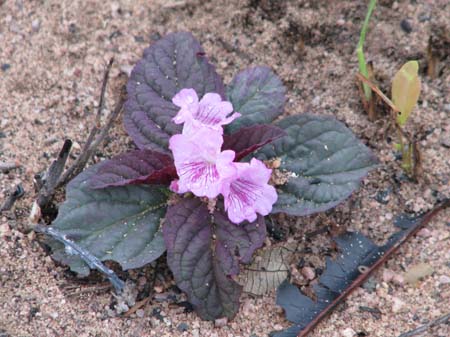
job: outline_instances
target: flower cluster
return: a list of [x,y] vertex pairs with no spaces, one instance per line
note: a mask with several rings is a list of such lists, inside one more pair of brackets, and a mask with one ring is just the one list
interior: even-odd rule
[[223,101],[218,93],[206,93],[200,101],[194,89],[183,89],[171,99],[174,104],[181,108],[173,120],[177,124],[183,124],[182,133],[170,137],[170,148],[173,153],[175,165],[179,179],[171,183],[171,189],[178,193],[192,192],[196,196],[202,197],[215,198],[221,193],[224,198],[224,205],[230,220],[237,224],[245,220],[252,222],[256,219],[258,213],[264,216],[270,213],[278,197],[275,188],[268,184],[272,171],[266,167],[264,163],[254,158],[249,163],[239,162],[234,162],[235,152],[231,150],[222,151],[223,139],[223,125],[227,125],[240,116],[239,112],[234,114],[231,102]]

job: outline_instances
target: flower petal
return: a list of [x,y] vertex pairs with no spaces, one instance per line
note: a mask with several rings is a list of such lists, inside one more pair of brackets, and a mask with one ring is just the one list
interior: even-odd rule
[[198,96],[194,89],[183,89],[171,99],[173,103],[181,108],[177,114],[173,119],[174,123],[179,124],[189,121],[193,118],[192,116],[197,112],[199,105]]
[[205,196],[209,198],[217,197],[222,189],[222,186],[227,179],[234,178],[236,171],[233,162],[236,153],[232,150],[220,151],[223,141],[222,135],[215,131],[203,126],[197,133],[190,135],[176,135],[172,136],[169,142],[169,147],[173,153],[175,166],[179,177],[178,186],[178,192],[189,191],[200,197]]
[[271,170],[266,167],[262,162],[256,159],[252,159],[251,163],[235,163],[237,171],[237,179],[229,181],[222,189],[225,202],[225,208],[231,221],[238,224],[244,220],[253,221],[256,219],[256,213],[266,215],[270,213],[273,205],[277,199],[277,194],[275,188],[267,183],[270,178]]

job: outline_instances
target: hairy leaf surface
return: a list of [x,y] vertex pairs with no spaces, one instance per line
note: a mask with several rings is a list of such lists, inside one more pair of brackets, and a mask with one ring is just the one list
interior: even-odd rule
[[247,69],[237,74],[227,88],[227,98],[232,104],[235,111],[243,114],[226,128],[229,132],[233,132],[245,126],[251,126],[255,124],[259,124],[270,123],[277,117],[283,113],[285,98],[285,88],[277,75],[268,67],[260,66]]
[[215,70],[214,66],[209,63],[200,44],[189,32],[179,32],[167,35],[145,50],[143,58],[134,67],[127,85],[128,99],[125,105],[124,125],[128,133],[138,147],[166,152],[170,136],[181,131],[181,126],[174,124],[172,120],[179,108],[172,103],[172,99],[182,88],[194,88],[200,99],[206,92],[215,92],[224,96],[224,88],[222,80]]
[[173,159],[168,155],[155,151],[145,150],[137,150],[122,154],[100,163],[96,174],[92,176],[89,182],[90,187],[98,189],[114,186],[122,186],[134,184],[168,184],[177,176],[175,168],[173,163]]
[[262,245],[266,234],[264,218],[260,216],[255,223],[244,223],[238,226],[230,222],[224,212],[216,210],[212,215],[208,210],[207,205],[197,198],[187,198],[174,205],[169,207],[163,229],[167,250],[167,258],[168,264],[174,275],[178,287],[185,292],[197,312],[203,319],[212,320],[222,317],[232,318],[238,310],[241,291],[241,286],[231,279],[230,275],[236,275],[239,271],[239,262],[249,263],[254,251]]
[[279,158],[281,162],[280,171],[287,176],[287,183],[277,186],[278,200],[273,209],[273,213],[284,212],[291,215],[301,216],[323,211],[332,208],[347,198],[352,192],[358,188],[360,181],[368,172],[376,166],[377,160],[368,148],[361,143],[347,127],[332,117],[307,114],[288,117],[275,124],[285,130],[288,135],[269,144],[260,150],[259,159]]
[[[98,164],[84,171],[67,185],[66,200],[59,209],[58,216],[51,226],[71,240],[87,250],[102,261],[111,260],[118,262],[124,269],[137,268],[151,262],[164,253],[165,249],[164,241],[160,228],[160,222],[165,213],[168,193],[165,188],[158,186],[152,186],[148,187],[131,185],[122,187],[112,187],[99,190],[90,188],[88,184],[89,179],[97,172]],[[69,265],[71,269],[82,275],[89,275],[89,267],[77,256],[65,251],[61,245],[53,245],[54,251],[54,258]]]

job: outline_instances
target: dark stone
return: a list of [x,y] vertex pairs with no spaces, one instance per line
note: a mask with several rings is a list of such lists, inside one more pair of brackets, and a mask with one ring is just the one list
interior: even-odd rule
[[150,37],[151,41],[154,42],[159,41],[157,40],[161,39],[161,35],[157,32],[155,32],[151,34]]
[[11,65],[7,63],[5,63],[1,65],[1,70],[5,72],[11,68]]
[[376,194],[375,199],[378,202],[385,205],[388,204],[389,200],[388,196],[391,194],[392,190],[392,188],[390,187],[383,191],[380,191]]
[[161,310],[159,307],[155,307],[157,308],[154,308],[152,312],[152,316],[153,316],[162,322],[164,321],[164,317],[160,314]]
[[69,32],[69,33],[74,34],[78,31],[78,29],[75,23],[71,23],[68,28]]
[[181,323],[177,326],[177,330],[180,332],[183,332],[188,330],[189,329],[189,325],[187,323],[183,322]]
[[431,19],[431,15],[428,13],[421,13],[418,17],[419,22],[423,22],[430,21]]
[[363,282],[362,288],[366,290],[367,292],[371,293],[375,291],[376,289],[377,283],[374,277],[369,277],[369,278],[364,284]]
[[134,36],[135,42],[142,43],[146,42],[145,41],[144,37],[142,36]]
[[401,27],[403,31],[404,31],[409,34],[410,33],[411,33],[413,29],[412,30],[412,26],[411,24],[408,20],[404,19],[403,19],[400,24]]

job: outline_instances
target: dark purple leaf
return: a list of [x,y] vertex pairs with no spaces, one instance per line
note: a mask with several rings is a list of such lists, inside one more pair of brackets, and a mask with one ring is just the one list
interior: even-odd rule
[[168,155],[156,151],[148,150],[136,150],[122,154],[104,162],[100,163],[97,173],[91,177],[89,183],[91,188],[104,188],[112,186],[122,186],[136,184],[167,184],[177,177],[172,158]]
[[277,75],[268,67],[261,66],[247,69],[237,74],[227,88],[227,98],[233,105],[234,110],[243,115],[227,127],[228,132],[233,132],[243,127],[258,124],[270,123],[277,117],[283,113],[285,98],[285,88]]
[[[448,200],[426,214],[414,217],[406,215],[401,215],[397,217],[394,223],[400,230],[389,237],[385,245],[379,246],[360,233],[356,232],[347,232],[334,239],[340,251],[338,258],[334,261],[327,258],[325,271],[321,276],[318,283],[313,286],[316,297],[316,301],[302,294],[298,288],[287,281],[280,285],[277,292],[277,304],[284,308],[287,319],[295,324],[286,330],[270,333],[274,337],[305,337],[317,323],[324,317],[354,289],[363,283],[373,271],[389,258],[398,248],[440,211],[450,205]],[[364,274],[360,270],[361,265],[365,267]]]
[[272,125],[262,124],[260,125],[255,125],[248,127],[243,127],[236,132],[230,135],[224,135],[224,139],[223,150],[232,150],[236,152],[236,161],[238,161],[267,144],[287,134],[284,130]]
[[200,98],[207,92],[216,92],[224,96],[224,89],[222,80],[215,70],[214,66],[209,63],[200,44],[190,33],[184,32],[167,34],[144,51],[144,56],[134,67],[127,85],[128,99],[125,105],[124,125],[128,133],[138,147],[166,152],[170,136],[181,131],[181,126],[174,124],[171,120],[179,109],[171,101],[172,97],[183,88],[194,88]]
[[187,198],[174,205],[169,207],[163,229],[164,238],[166,243],[168,264],[173,273],[178,286],[182,290],[187,293],[189,299],[198,313],[203,319],[212,320],[222,317],[232,318],[238,310],[241,287],[229,277],[239,272],[239,262],[248,263],[254,251],[262,245],[266,235],[266,231],[263,217],[259,217],[257,222],[238,225],[231,223],[222,211],[216,211],[211,215],[206,205],[198,198]]

